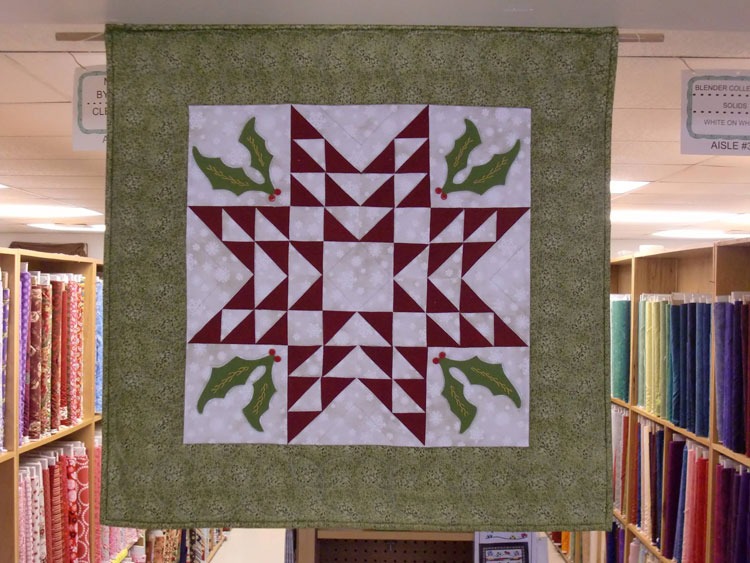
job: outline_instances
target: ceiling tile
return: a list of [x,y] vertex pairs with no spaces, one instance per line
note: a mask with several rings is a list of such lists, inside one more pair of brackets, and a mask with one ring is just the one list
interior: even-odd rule
[[44,175],[67,176],[104,176],[106,165],[105,161],[101,160],[37,160],[5,159],[0,161],[0,176],[25,175]]
[[36,136],[68,136],[72,134],[72,105],[69,101],[60,103],[34,103],[12,104],[0,104],[0,123],[2,123],[2,135],[6,137],[19,136],[23,137]]
[[678,172],[685,169],[689,165],[669,164],[661,164],[657,165],[649,164],[612,164],[611,175],[612,180],[641,181],[654,181],[669,177]]
[[0,55],[0,74],[3,86],[0,90],[0,103],[54,102],[67,101],[67,98],[53,88],[47,85],[28,73],[21,64],[14,61],[6,55]]
[[613,113],[612,136],[613,141],[680,141],[680,109],[614,109]]
[[69,53],[16,53],[6,55],[25,69],[28,73],[60,94],[65,100],[72,101],[73,93],[74,72],[79,66]]
[[694,164],[712,157],[701,155],[684,155],[680,153],[680,143],[666,141],[662,142],[646,141],[612,141],[612,164]]
[[688,68],[678,59],[670,58],[625,57],[618,60],[614,101],[614,108],[665,109],[663,108],[679,109],[681,102],[681,70]]
[[58,189],[62,190],[71,189],[97,189],[104,190],[105,180],[104,176],[0,176],[0,183],[10,186],[22,189]]
[[[726,156],[716,156],[707,161],[705,164],[710,166],[737,167],[750,168],[750,156],[738,156],[728,155]],[[750,176],[748,176],[748,180],[750,183]],[[749,175],[750,171],[748,171]]]
[[44,137],[0,137],[0,159],[85,159],[104,160],[106,156],[106,151],[74,151],[72,147],[72,136]]
[[739,196],[741,197],[750,195],[750,177],[747,184],[721,184],[710,182],[703,183],[697,182],[693,183],[675,182],[670,181],[666,182],[653,182],[639,189],[631,194],[658,194],[676,199],[681,198],[690,198],[701,195],[708,195],[716,199],[728,200],[730,201]]
[[669,181],[680,182],[696,182],[707,183],[711,182],[720,183],[734,183],[747,184],[750,179],[750,174],[747,168],[741,167],[727,167],[703,165],[697,165],[687,168],[671,177]]

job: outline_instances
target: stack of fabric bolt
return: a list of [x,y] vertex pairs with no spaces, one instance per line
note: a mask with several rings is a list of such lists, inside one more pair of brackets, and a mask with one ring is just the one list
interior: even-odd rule
[[637,435],[638,444],[637,453],[637,483],[638,487],[637,504],[637,524],[643,533],[656,546],[661,546],[661,519],[663,462],[664,428],[643,417],[638,416]]
[[8,272],[4,272],[0,270],[0,452],[6,450],[4,442],[5,430],[4,426],[7,382],[9,376],[8,353],[8,327],[10,315],[10,300],[9,277]]
[[713,307],[714,324],[716,333],[715,345],[716,409],[716,421],[719,439],[722,444],[736,452],[750,455],[750,361],[748,360],[750,327],[750,304],[747,304],[749,293],[735,293],[727,297],[719,297]]
[[714,469],[716,482],[713,509],[714,533],[714,540],[712,548],[714,563],[731,563],[750,560],[750,473],[747,467],[743,467],[728,459],[720,457],[719,462]]
[[55,432],[62,427],[75,425],[82,420],[83,368],[83,356],[84,282],[83,276],[71,274],[44,274],[40,272],[27,272],[28,265],[22,262],[21,283],[20,317],[19,392],[19,434],[21,441],[34,440]]
[[611,408],[612,414],[612,440],[614,491],[613,503],[615,509],[622,513],[624,512],[627,457],[627,450],[629,426],[629,410],[613,404]]
[[80,442],[66,442],[60,441],[49,447],[41,448],[23,456],[19,471],[19,553],[21,563],[34,563],[38,561],[62,561],[81,562],[89,560],[89,498],[88,494],[89,472],[88,459],[84,445]]
[[629,295],[618,295],[612,294],[610,298],[610,329],[611,345],[610,349],[611,357],[611,395],[626,402],[629,401],[630,361],[631,300]]

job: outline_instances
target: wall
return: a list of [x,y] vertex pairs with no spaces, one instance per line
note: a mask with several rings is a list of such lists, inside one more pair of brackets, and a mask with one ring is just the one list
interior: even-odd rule
[[88,253],[90,257],[98,259],[103,259],[104,233],[69,233],[50,231],[35,233],[12,233],[0,232],[0,247],[8,247],[12,241],[56,243],[65,243],[84,242],[88,244]]

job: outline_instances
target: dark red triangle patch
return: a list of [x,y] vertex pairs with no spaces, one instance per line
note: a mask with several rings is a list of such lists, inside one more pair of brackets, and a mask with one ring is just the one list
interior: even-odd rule
[[415,437],[423,444],[425,443],[426,423],[426,417],[425,413],[393,413]]
[[426,379],[395,379],[394,381],[398,384],[417,405],[424,410],[426,407]]
[[381,154],[374,159],[365,169],[362,173],[394,173],[395,169],[395,144],[392,140],[381,153]]
[[402,243],[394,243],[394,275],[398,274],[401,270],[422,252],[427,246],[426,244]]
[[398,205],[399,208],[408,207],[430,207],[430,192],[429,175],[426,175],[416,186]]
[[318,377],[289,377],[287,380],[287,398],[288,408],[290,408],[321,378]]
[[319,139],[323,138],[321,134],[293,107],[291,107],[291,139]]
[[458,312],[458,310],[454,304],[429,280],[427,282],[427,302],[426,304],[428,313],[445,313]]
[[348,311],[323,311],[323,321],[324,343],[326,343],[338,332],[349,319],[353,316],[354,312]]
[[496,233],[496,240],[498,240],[530,209],[527,207],[520,207],[518,208],[508,208],[498,209]]
[[290,308],[290,310],[319,311],[323,309],[323,278],[320,276]]
[[404,128],[397,136],[397,138],[425,138],[429,137],[429,106],[427,106],[413,119],[411,123]]
[[255,238],[254,234],[255,214],[255,207],[234,206],[226,207],[224,209],[231,218],[248,234],[250,238]]
[[256,309],[263,310],[269,310],[284,311],[288,309],[288,278],[285,278],[282,282],[267,295],[256,307]]
[[365,207],[394,207],[394,179],[391,175],[376,191],[372,193],[362,205]]
[[483,225],[496,210],[493,208],[466,208],[464,214],[464,232],[463,234],[464,240],[468,238],[482,225]]
[[198,331],[190,341],[191,344],[216,344],[221,343],[221,321],[222,313],[220,310],[212,319],[205,324],[203,328]]
[[401,166],[397,171],[399,173],[418,173],[420,172],[429,173],[429,140],[425,140],[425,141]]
[[327,374],[347,356],[356,347],[352,346],[324,346],[323,359],[323,375]]
[[433,274],[447,259],[461,247],[461,243],[435,243],[431,245],[430,243],[428,261],[428,276]]
[[350,196],[326,173],[325,180],[325,204],[327,207],[340,206],[352,206],[357,207],[360,205]]
[[423,308],[394,280],[393,293],[393,312],[424,312]]
[[495,243],[491,242],[472,242],[463,244],[462,267],[462,276],[466,274],[471,268]]
[[289,207],[278,207],[262,206],[257,208],[265,218],[269,220],[285,237],[289,238]]
[[389,379],[374,379],[362,378],[358,380],[363,384],[390,410],[392,409],[392,381]]
[[527,345],[499,316],[495,315],[494,318],[494,347],[526,347]]
[[293,176],[291,176],[291,186],[290,190],[291,204],[293,206],[300,206],[317,207],[322,206],[322,203],[300,182]]
[[438,325],[433,319],[428,316],[427,319],[427,342],[429,346],[434,346],[457,347],[460,345]]
[[321,411],[316,411],[312,412],[308,411],[287,411],[287,441],[290,442],[319,415]]
[[392,343],[393,312],[362,312],[357,313],[363,318],[389,343]]
[[300,146],[293,140],[291,142],[291,151],[290,172],[295,173],[315,173],[324,172],[323,168]]
[[462,347],[491,347],[492,345],[468,320],[461,316],[460,319],[460,343]]
[[223,241],[223,243],[240,261],[246,267],[252,272],[254,268],[254,242],[245,242]]
[[289,251],[288,249],[289,243],[285,241],[258,241],[257,243],[264,252],[269,256],[282,272],[288,275],[288,259]]
[[323,409],[327,408],[332,401],[350,384],[355,380],[350,378],[325,377],[321,381],[321,391],[322,407]]
[[394,211],[390,210],[380,221],[372,227],[372,229],[361,238],[361,242],[392,242],[394,239]]
[[255,333],[254,310],[248,314],[246,318],[241,321],[222,341],[223,344],[255,344]]
[[466,282],[462,280],[461,282],[460,303],[460,311],[467,313],[482,313],[493,312],[488,305],[470,288]]
[[331,173],[359,173],[361,172],[350,163],[327,141],[325,143],[325,154],[326,172]]
[[236,310],[249,309],[254,309],[254,276],[238,291],[224,307],[224,309]]
[[287,370],[288,374],[292,374],[295,370],[312,356],[320,347],[318,344],[313,346],[288,346],[287,351],[288,358],[287,361]]
[[257,344],[265,344],[286,345],[288,341],[287,330],[287,313],[285,313],[257,342]]
[[356,242],[359,240],[347,229],[326,209],[324,212],[324,240],[328,241],[343,242]]
[[430,240],[433,240],[437,236],[451,223],[458,217],[463,210],[460,208],[447,208],[432,208],[430,211]]
[[322,274],[323,266],[323,242],[313,241],[291,241],[292,246],[313,266]]
[[396,349],[422,377],[426,377],[427,365],[427,347],[397,347]]
[[363,351],[384,373],[390,377],[392,373],[392,347],[364,346],[359,346]]
[[189,207],[204,224],[215,234],[217,238],[222,239],[222,207],[206,206],[191,206]]

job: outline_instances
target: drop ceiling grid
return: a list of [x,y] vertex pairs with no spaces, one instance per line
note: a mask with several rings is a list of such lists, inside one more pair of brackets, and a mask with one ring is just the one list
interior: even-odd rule
[[[621,44],[615,92],[612,137],[612,179],[647,181],[651,184],[630,193],[613,196],[613,209],[701,209],[732,212],[750,212],[750,178],[750,157],[716,157],[680,154],[680,76],[683,69],[750,68],[750,51],[736,48],[737,38],[748,39],[749,34],[729,34],[736,38],[730,42],[725,34],[708,34],[701,32],[668,32],[665,44]],[[54,31],[100,31],[100,26],[0,26],[0,83],[12,85],[0,93],[0,182],[12,188],[0,191],[0,203],[57,203],[87,207],[102,212],[104,204],[104,153],[95,151],[72,152],[72,103],[73,73],[77,67],[104,63],[103,44],[94,42],[62,43],[54,42]],[[661,227],[613,225],[612,238],[646,238]],[[1,220],[0,231],[30,230],[22,220]],[[100,223],[101,216],[85,220],[75,219],[60,222]],[[732,58],[719,58],[724,52],[736,56]],[[682,53],[691,55],[685,58],[676,57]]]

